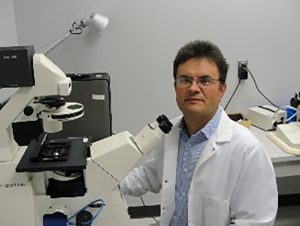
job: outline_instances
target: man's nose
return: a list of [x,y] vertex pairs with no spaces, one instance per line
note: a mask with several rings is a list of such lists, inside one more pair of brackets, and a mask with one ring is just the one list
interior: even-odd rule
[[190,86],[189,85],[189,89],[195,90],[199,90],[200,88],[198,84],[196,79],[194,79],[190,82],[192,82]]

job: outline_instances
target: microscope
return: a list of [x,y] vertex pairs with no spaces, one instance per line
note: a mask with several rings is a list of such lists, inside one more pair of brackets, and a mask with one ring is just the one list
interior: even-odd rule
[[[127,226],[131,225],[126,203],[119,190],[118,184],[137,163],[143,156],[151,151],[163,141],[164,135],[171,130],[173,124],[163,115],[159,116],[155,122],[147,125],[135,136],[126,131],[111,136],[93,143],[92,144],[89,137],[69,137],[52,139],[50,134],[61,130],[64,122],[80,118],[84,113],[84,106],[79,103],[64,103],[63,96],[69,95],[72,89],[72,81],[55,64],[42,54],[35,54],[32,46],[23,46],[19,47],[0,47],[0,87],[18,87],[17,91],[0,110],[0,218],[0,225],[61,226],[73,225],[82,226]],[[18,146],[14,139],[12,128],[12,122],[32,121],[42,119],[44,132],[30,142],[28,146]]]

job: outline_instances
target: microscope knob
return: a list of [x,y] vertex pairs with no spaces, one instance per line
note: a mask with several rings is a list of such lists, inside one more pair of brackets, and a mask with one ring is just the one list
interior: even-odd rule
[[23,111],[26,116],[29,116],[33,114],[34,110],[31,106],[26,106]]

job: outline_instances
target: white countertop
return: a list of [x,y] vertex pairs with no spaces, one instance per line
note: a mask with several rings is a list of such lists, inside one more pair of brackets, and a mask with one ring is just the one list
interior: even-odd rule
[[253,126],[252,125],[250,129],[256,137],[260,140],[265,147],[273,163],[276,175],[276,177],[282,177],[300,175],[300,156],[297,156],[286,153],[281,149],[272,141],[267,137],[267,135],[268,131],[265,131],[260,129]]

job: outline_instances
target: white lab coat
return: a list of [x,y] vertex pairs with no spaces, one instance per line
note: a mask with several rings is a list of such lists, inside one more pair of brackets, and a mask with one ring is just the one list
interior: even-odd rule
[[[188,226],[226,226],[230,225],[241,226],[273,226],[277,211],[278,196],[275,176],[272,164],[264,148],[248,129],[230,120],[224,111],[223,111],[219,125],[216,131],[209,140],[198,161],[191,183],[188,195]],[[166,135],[163,148],[156,150],[154,158],[149,160],[142,166],[133,170],[121,183],[121,190],[125,193],[133,195],[141,195],[147,191],[159,192],[161,187],[161,211],[160,226],[169,226],[170,221],[175,207],[175,194],[176,172],[179,132],[178,126],[181,116],[173,121],[174,125],[170,134]]]

